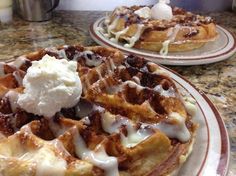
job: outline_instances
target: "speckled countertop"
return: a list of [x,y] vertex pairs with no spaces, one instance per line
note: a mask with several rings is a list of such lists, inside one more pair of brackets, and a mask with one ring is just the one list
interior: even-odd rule
[[[72,12],[64,11],[57,11],[54,15],[53,20],[47,22],[37,23],[30,23],[15,17],[12,24],[4,25],[0,25],[0,60],[7,60],[36,50],[42,48],[67,44],[76,44],[80,43],[84,45],[96,45],[89,35],[88,29],[89,25],[99,17],[104,16],[106,12],[80,12],[76,11]],[[201,66],[177,67],[170,67],[191,81],[194,85],[207,94],[218,108],[225,122],[230,137],[231,149],[231,160],[228,175],[232,176],[236,175],[236,55],[225,61]],[[209,15],[215,18],[218,24],[223,26],[230,30],[236,34],[236,13],[226,12],[221,13],[213,13]]]

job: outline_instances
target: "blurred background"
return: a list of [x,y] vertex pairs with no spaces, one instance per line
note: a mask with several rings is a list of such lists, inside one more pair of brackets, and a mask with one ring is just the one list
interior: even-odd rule
[[[150,4],[154,4],[159,0],[86,0],[61,0],[58,9],[65,10],[111,10],[120,5],[132,5],[137,4],[135,5]],[[170,0],[172,5],[174,5],[185,8],[186,9],[192,11],[204,11],[208,12],[219,11],[228,10],[232,9],[232,4],[233,0]]]
[[[52,17],[52,12],[55,10],[64,10],[95,11],[112,11],[115,7],[124,5],[128,6],[135,5],[147,5],[156,4],[159,0],[0,0],[0,22],[10,22],[12,19],[13,9],[24,19],[30,21],[41,21],[50,20]],[[198,12],[217,12],[231,10],[234,3],[236,7],[236,0],[170,0],[170,5],[181,7],[189,11]]]

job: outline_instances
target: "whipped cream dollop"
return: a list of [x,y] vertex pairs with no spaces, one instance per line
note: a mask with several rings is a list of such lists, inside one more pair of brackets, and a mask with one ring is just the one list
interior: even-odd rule
[[152,19],[165,20],[171,20],[173,16],[172,10],[171,6],[167,5],[171,2],[168,0],[159,0],[159,2],[152,7],[151,10],[151,17]]
[[32,62],[32,66],[28,69],[23,81],[24,90],[23,94],[19,94],[17,102],[19,106],[28,112],[33,114],[40,115],[47,117],[51,117],[62,108],[67,108],[72,107],[77,104],[80,98],[82,92],[82,88],[81,81],[77,72],[77,61],[68,61],[65,59],[60,60],[55,58],[48,55],[45,55],[41,60]]

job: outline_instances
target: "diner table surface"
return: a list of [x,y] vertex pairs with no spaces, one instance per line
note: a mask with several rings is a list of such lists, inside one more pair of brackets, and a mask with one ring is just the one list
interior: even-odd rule
[[[107,12],[97,11],[56,11],[52,20],[43,22],[28,22],[23,20],[17,16],[14,16],[13,21],[9,24],[0,24],[0,61],[6,61],[42,48],[65,45],[80,44],[87,46],[93,45],[97,45],[90,36],[88,31],[90,24],[100,17],[104,16]],[[192,66],[167,66],[176,71],[207,95],[218,109],[225,123],[228,133],[230,141],[230,161],[228,175],[231,176],[236,176],[236,54],[229,59],[219,62],[211,64]],[[226,11],[222,12],[216,12],[207,14],[215,19],[216,23],[224,27],[236,35],[236,13]]]

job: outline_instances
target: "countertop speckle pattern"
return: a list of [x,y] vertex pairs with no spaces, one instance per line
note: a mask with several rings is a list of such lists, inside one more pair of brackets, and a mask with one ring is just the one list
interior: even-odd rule
[[[70,45],[71,44],[96,45],[89,35],[88,29],[90,24],[98,18],[105,15],[105,12],[90,12],[68,11],[56,11],[53,20],[45,22],[35,23],[24,21],[17,17],[14,17],[14,21],[10,24],[4,25],[0,23],[0,60],[8,60],[39,49],[52,46],[57,46],[66,44]],[[192,82],[194,85],[207,94],[218,108],[224,120],[230,137],[231,149],[231,158],[228,175],[232,176],[236,175],[236,55],[227,60],[217,63],[199,66],[190,66],[180,67],[182,66],[170,67]],[[216,19],[217,24],[221,25],[236,34],[236,13],[228,12],[224,12],[220,13],[215,13],[207,14]]]

